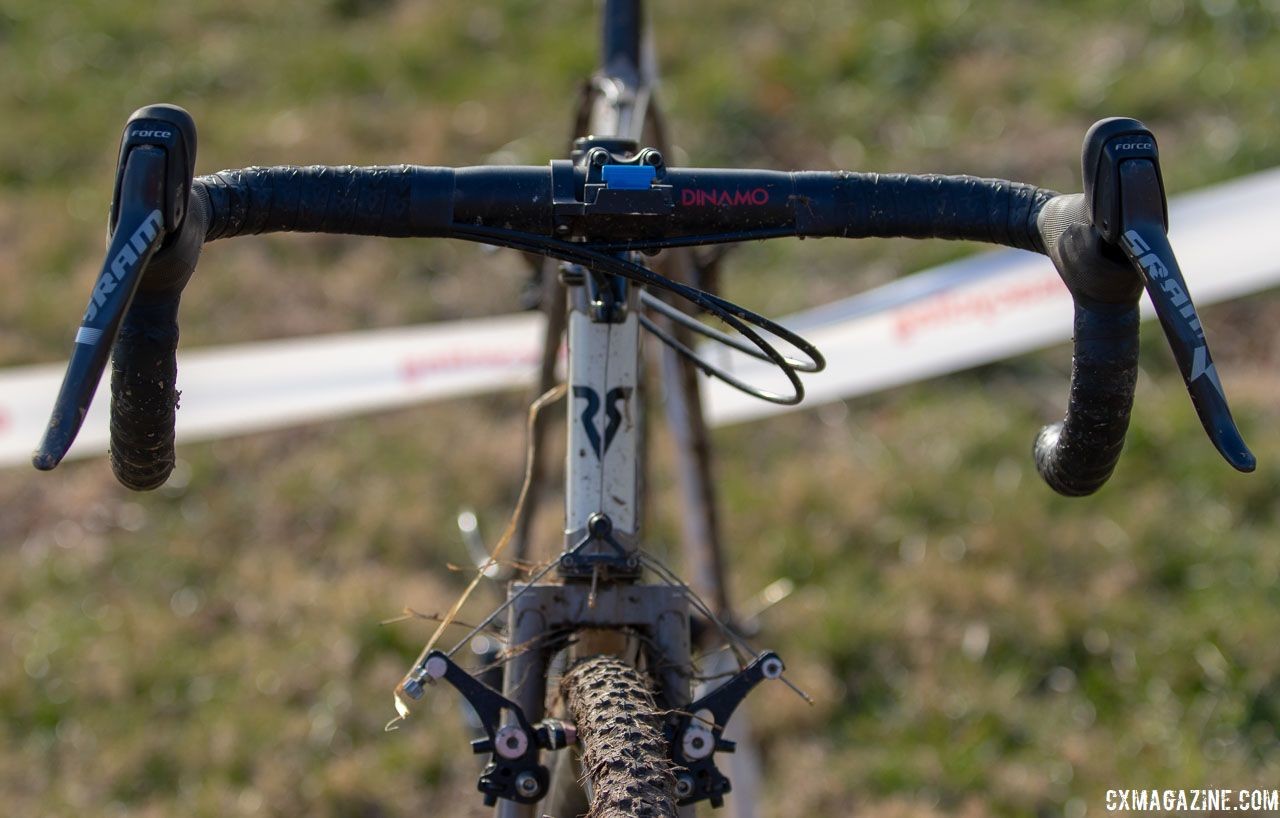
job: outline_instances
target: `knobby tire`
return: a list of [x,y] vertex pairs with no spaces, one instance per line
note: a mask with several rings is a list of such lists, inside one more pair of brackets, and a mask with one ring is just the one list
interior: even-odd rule
[[586,818],[677,818],[675,782],[662,730],[662,721],[648,683],[632,666],[615,656],[597,656],[580,661],[562,678],[561,689],[578,732],[578,745],[582,759],[582,770],[591,794],[591,806]]

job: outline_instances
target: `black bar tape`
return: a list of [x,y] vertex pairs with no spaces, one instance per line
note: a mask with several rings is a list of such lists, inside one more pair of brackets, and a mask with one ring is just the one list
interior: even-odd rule
[[[941,238],[980,241],[1045,253],[1036,222],[1041,207],[1057,194],[1031,185],[967,176],[914,175],[678,169],[667,178],[678,187],[677,210],[669,217],[672,236],[707,229],[793,227],[799,236]],[[387,167],[275,167],[225,171],[195,180],[206,190],[214,213],[206,240],[269,232],[289,231],[388,236],[449,236],[456,214],[458,221],[550,233],[549,170],[537,167],[451,169],[400,165]],[[699,194],[715,206],[700,206]]]
[[213,214],[205,240],[281,231],[331,233],[395,237],[444,235],[452,222],[453,169],[400,165],[381,167],[326,166],[253,168],[224,171],[195,180],[208,194]]
[[210,217],[209,201],[202,190],[193,187],[182,228],[156,252],[126,314],[112,352],[110,431],[110,461],[118,481],[130,489],[141,491],[155,489],[166,481],[174,465],[175,414],[179,397],[176,381],[177,314],[182,291],[195,269]]
[[1043,253],[1045,249],[1036,223],[1039,210],[1057,193],[1026,184],[970,176],[797,172],[795,176],[795,207],[797,235],[808,236],[938,238],[991,243]]
[[110,457],[112,469],[120,483],[133,490],[144,491],[157,488],[166,481],[174,466],[175,415],[179,394],[176,388],[176,350],[178,339],[177,313],[179,298],[175,297],[150,304],[133,303],[113,349],[112,362],[110,430]]
[[1142,291],[1141,280],[1117,249],[1107,244],[1093,225],[1083,196],[1078,194],[1058,196],[1043,205],[1037,219],[1045,249],[1074,299],[1075,307],[1073,369],[1065,421],[1043,428],[1032,447],[1038,472],[1055,491],[1066,496],[1082,496],[1095,492],[1108,480],[1122,451],[1133,402],[1138,358],[1138,300]]
[[1073,365],[1067,411],[1063,421],[1043,428],[1035,440],[1033,452],[1038,471],[1051,488],[1064,496],[1085,496],[1098,490],[1111,475],[1121,454],[1129,422],[1137,376],[1139,311],[1138,306],[1091,304],[1077,298],[1075,308]]

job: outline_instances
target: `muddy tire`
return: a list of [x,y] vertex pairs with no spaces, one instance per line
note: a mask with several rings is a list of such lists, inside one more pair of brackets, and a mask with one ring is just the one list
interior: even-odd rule
[[561,690],[573,721],[576,725],[584,784],[590,795],[588,818],[677,818],[675,783],[662,730],[662,721],[648,683],[633,667],[615,656],[596,656],[578,662],[562,679]]

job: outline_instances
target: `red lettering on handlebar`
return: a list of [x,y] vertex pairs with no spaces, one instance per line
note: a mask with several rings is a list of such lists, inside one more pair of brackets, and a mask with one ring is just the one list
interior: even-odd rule
[[767,189],[761,187],[750,190],[740,190],[730,191],[724,190],[687,188],[681,191],[681,206],[716,206],[720,207],[739,206],[763,206],[769,202],[770,197]]

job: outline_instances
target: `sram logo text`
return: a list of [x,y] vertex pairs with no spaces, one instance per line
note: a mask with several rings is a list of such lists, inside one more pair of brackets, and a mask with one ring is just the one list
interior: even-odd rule
[[91,294],[91,299],[84,317],[83,324],[90,324],[96,319],[99,308],[105,305],[108,295],[115,290],[135,268],[163,227],[163,216],[159,209],[151,211],[131,236],[129,241],[117,254],[108,268],[103,270]]

